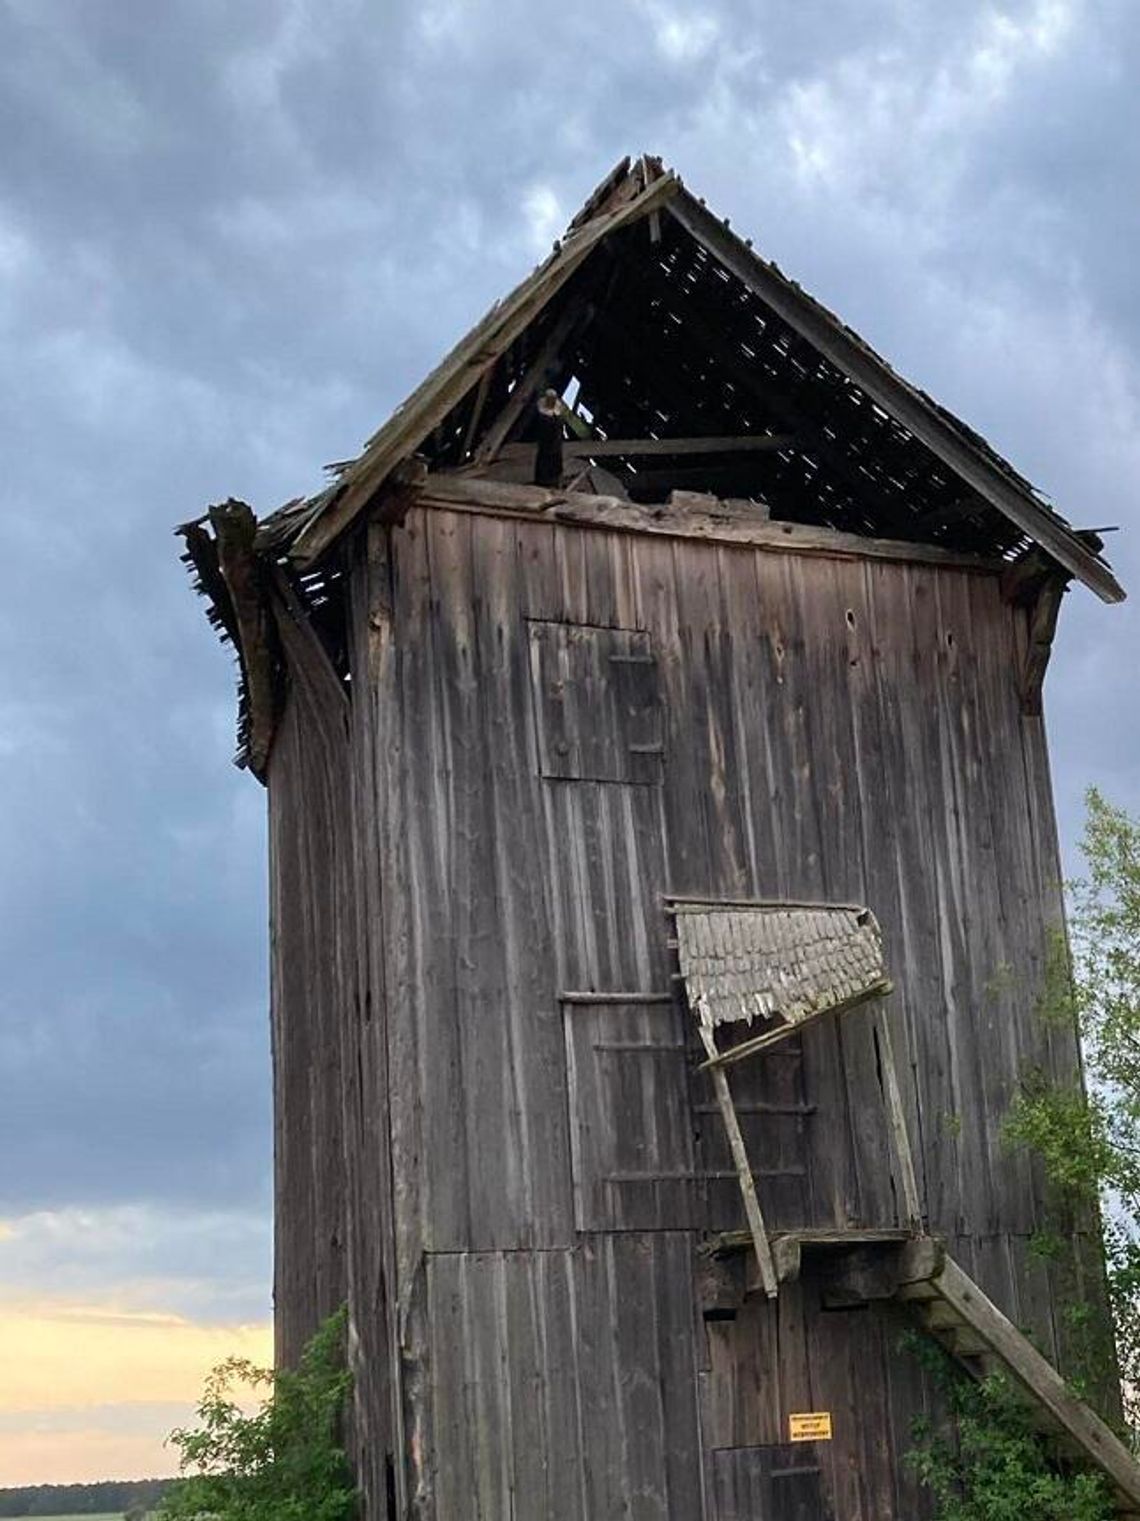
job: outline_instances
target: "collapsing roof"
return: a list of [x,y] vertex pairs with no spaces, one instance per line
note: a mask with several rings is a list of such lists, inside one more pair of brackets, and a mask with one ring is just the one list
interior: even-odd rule
[[607,482],[637,501],[662,500],[674,486],[767,503],[774,518],[1011,559],[1034,543],[1107,601],[1124,594],[1098,553],[1100,543],[1074,530],[979,435],[904,380],[858,336],[734,235],[653,158],[622,161],[588,201],[548,260],[468,334],[319,497],[291,505],[269,527],[268,538],[301,566],[316,561],[413,455],[437,469],[492,469],[527,437],[535,398],[548,387],[564,398],[573,455],[605,468]]
[[1064,582],[1075,576],[1108,602],[1124,598],[1093,533],[1076,530],[973,431],[899,376],[860,338],[720,222],[655,158],[623,159],[590,197],[548,259],[472,329],[350,462],[333,467],[334,479],[318,496],[294,501],[259,523],[243,503],[228,502],[179,530],[215,624],[236,647],[241,668],[238,762],[263,777],[281,685],[266,598],[270,587],[299,606],[343,675],[346,663],[338,543],[366,513],[399,523],[412,501],[531,491],[525,507],[585,521],[619,518],[629,532],[717,516],[751,524],[768,519],[789,535],[822,531],[854,553],[873,540],[1009,569],[1008,595],[1029,605],[1046,586],[1029,690],[1039,689]]

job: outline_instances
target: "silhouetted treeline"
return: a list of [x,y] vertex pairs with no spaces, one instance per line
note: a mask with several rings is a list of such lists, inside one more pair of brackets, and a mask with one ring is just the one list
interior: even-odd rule
[[117,1514],[122,1515],[130,1506],[141,1506],[150,1509],[155,1507],[173,1480],[167,1479],[117,1481],[64,1485],[42,1485],[19,1488],[0,1489],[0,1518]]

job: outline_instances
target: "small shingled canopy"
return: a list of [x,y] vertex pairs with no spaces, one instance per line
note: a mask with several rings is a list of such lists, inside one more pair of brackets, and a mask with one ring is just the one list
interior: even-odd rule
[[[691,1010],[710,1033],[727,1024],[762,1022],[760,1035],[744,1043],[749,1052],[788,1035],[828,1013],[845,1011],[891,991],[879,925],[869,908],[851,905],[722,905],[678,901],[669,905],[675,917],[680,968]],[[722,1054],[722,1060],[745,1050],[735,1046]]]

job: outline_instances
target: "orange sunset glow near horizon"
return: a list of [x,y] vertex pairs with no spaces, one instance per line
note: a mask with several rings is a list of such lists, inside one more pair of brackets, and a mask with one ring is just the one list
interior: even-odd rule
[[0,1300],[0,1487],[168,1476],[177,1471],[177,1451],[165,1443],[172,1428],[190,1423],[208,1371],[234,1355],[267,1366],[272,1360],[271,1324],[202,1324],[178,1315],[130,1308],[115,1302],[92,1303],[55,1297]]

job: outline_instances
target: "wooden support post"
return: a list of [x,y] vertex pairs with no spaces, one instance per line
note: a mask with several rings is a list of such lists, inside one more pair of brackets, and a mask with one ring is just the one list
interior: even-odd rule
[[[778,1291],[778,1282],[770,1245],[751,1170],[751,1166],[725,1074],[719,1067],[712,1067],[712,1080],[738,1175],[748,1224],[757,1261],[761,1284],[768,1298],[776,1298]],[[702,1041],[711,1061],[717,1054],[713,1032],[699,1016],[698,1023]]]
[[477,435],[478,426],[481,421],[495,366],[491,365],[484,372],[475,393],[471,416],[466,430],[460,457],[464,461],[471,452],[473,443]]
[[902,1100],[889,1025],[889,1015],[885,1009],[880,1014],[878,1022],[879,1050],[884,1096],[898,1169],[906,1227],[917,1233],[922,1231],[922,1211],[913,1158]]
[[1029,620],[1029,643],[1021,679],[1021,710],[1025,716],[1040,716],[1042,709],[1042,689],[1054,638],[1062,599],[1069,578],[1065,575],[1056,575],[1047,580],[1041,588],[1033,605]]
[[554,389],[547,389],[539,399],[535,424],[537,445],[533,477],[534,483],[539,486],[555,487],[560,484],[564,467],[562,414],[565,408]]
[[490,427],[476,453],[476,459],[483,464],[494,460],[529,403],[546,387],[548,372],[558,361],[565,345],[576,328],[589,322],[593,315],[594,308],[575,300],[556,320],[552,329],[527,368],[517,381],[504,407]]

